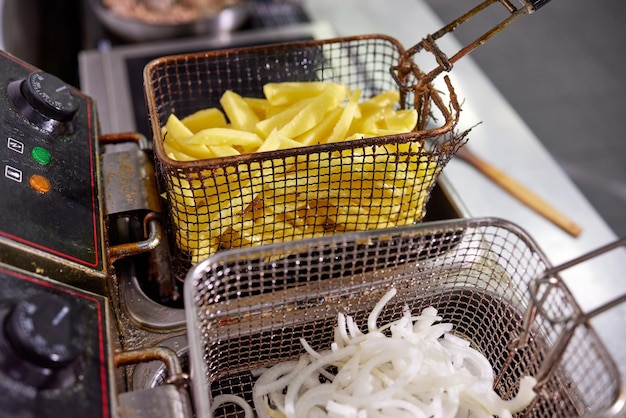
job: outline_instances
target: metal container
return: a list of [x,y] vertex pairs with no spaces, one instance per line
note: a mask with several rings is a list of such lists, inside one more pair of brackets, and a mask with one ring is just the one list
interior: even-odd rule
[[[218,250],[249,245],[241,238],[255,233],[254,245],[336,233],[409,224],[422,220],[430,193],[442,169],[466,139],[465,133],[455,132],[459,109],[452,85],[445,99],[433,86],[427,85],[419,92],[399,86],[398,81],[414,87],[418,82],[415,67],[390,70],[400,62],[404,49],[395,39],[385,36],[370,35],[357,37],[317,40],[166,57],[152,61],[145,69],[146,96],[152,127],[156,164],[162,190],[167,197],[170,225],[177,249],[178,271],[184,274],[190,266]],[[195,161],[175,161],[166,154],[160,132],[170,114],[187,115],[204,108],[219,106],[219,98],[227,88],[247,97],[262,97],[264,85],[269,82],[310,81],[329,81],[344,84],[350,89],[361,88],[364,99],[388,90],[401,90],[401,107],[417,109],[423,117],[420,126],[409,133]],[[268,211],[303,223],[305,227],[281,227],[279,223],[266,215]],[[439,116],[438,125],[425,127],[433,113]],[[349,202],[358,208],[339,205],[339,201]],[[261,206],[265,215],[259,215]]]
[[[376,34],[271,45],[164,57],[151,62],[145,67],[144,84],[161,192],[168,202],[167,213],[177,253],[174,258],[174,274],[181,279],[191,265],[220,250],[341,233],[409,225],[423,220],[427,203],[438,176],[449,160],[467,139],[467,132],[457,130],[461,108],[449,77],[443,77],[445,83],[435,87],[432,80],[452,68],[453,64],[517,19],[537,9],[547,1],[524,1],[519,8],[507,1],[486,0],[463,15],[407,50],[393,37]],[[390,90],[399,91],[399,108],[417,110],[418,120],[412,132],[219,158],[190,161],[176,161],[166,154],[162,129],[171,114],[184,117],[204,108],[220,106],[220,98],[227,89],[246,97],[260,98],[266,82],[327,81],[343,84],[351,91],[361,89],[361,97],[366,98]],[[496,2],[505,7],[509,16],[452,56],[447,56],[437,45],[436,41]],[[435,68],[426,73],[418,67],[414,56],[423,51],[434,55]]]
[[[209,416],[212,399],[221,394],[235,394],[250,402],[256,371],[284,361],[297,359],[304,351],[298,338],[303,338],[316,350],[330,349],[338,313],[354,316],[356,324],[363,324],[377,301],[393,286],[397,289],[397,296],[387,305],[380,316],[390,321],[401,318],[405,304],[414,314],[431,305],[437,309],[444,322],[452,323],[456,334],[464,338],[488,358],[496,378],[495,391],[505,399],[516,392],[521,378],[530,374],[538,379],[536,401],[518,416],[541,417],[612,416],[624,406],[624,393],[618,369],[573,296],[533,240],[517,226],[499,219],[471,219],[428,223],[392,229],[345,234],[298,242],[222,252],[205,260],[190,270],[185,287],[192,385],[196,412],[201,416]],[[215,416],[240,416],[241,411],[218,408]]]
[[136,42],[144,42],[184,37],[188,36],[211,35],[234,30],[241,26],[248,17],[249,7],[246,2],[231,5],[226,7],[214,15],[187,22],[175,23],[163,23],[149,22],[118,15],[103,5],[102,0],[89,0],[89,6],[100,21],[106,28],[116,35],[127,41]]

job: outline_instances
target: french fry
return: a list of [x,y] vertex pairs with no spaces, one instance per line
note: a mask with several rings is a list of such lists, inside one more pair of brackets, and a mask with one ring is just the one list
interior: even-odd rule
[[383,117],[385,125],[385,128],[394,132],[408,132],[412,130],[415,126],[417,122],[417,112],[414,110],[401,110],[395,111],[390,108],[385,108]]
[[340,90],[328,88],[318,96],[312,100],[304,107],[286,124],[279,130],[280,134],[286,137],[294,138],[312,129],[322,121],[328,112],[336,108],[345,97]]
[[259,122],[259,118],[254,111],[244,99],[238,94],[230,90],[228,90],[223,93],[220,102],[233,128],[244,131],[253,132],[257,123]]
[[325,142],[327,138],[331,135],[334,127],[337,123],[342,113],[342,108],[337,107],[328,112],[320,123],[308,131],[294,138],[303,145],[307,146],[310,145],[316,145]]
[[165,127],[165,142],[171,141],[169,145],[171,146],[170,150],[177,150],[181,152],[185,155],[197,159],[215,158],[214,154],[207,148],[203,145],[190,144],[188,141],[193,135],[192,131],[187,128],[176,116],[172,114],[169,117]]
[[212,145],[207,147],[213,152],[216,158],[221,158],[238,155],[241,155],[241,152],[236,149],[232,146],[228,145]]
[[195,112],[181,119],[181,122],[194,134],[204,129],[211,128],[222,128],[227,126],[227,122],[223,112],[217,108],[206,108]]
[[[188,178],[175,178],[168,191],[174,221],[178,226],[176,240],[178,245],[195,263],[221,249],[235,248],[324,235],[332,232],[353,231],[407,224],[421,218],[423,205],[439,171],[437,163],[422,155],[419,142],[389,143],[374,147],[355,147],[340,151],[299,154],[272,160],[255,160],[226,168],[207,169]],[[182,161],[231,156],[403,133],[413,130],[417,121],[417,110],[399,108],[399,91],[387,91],[361,101],[361,89],[349,91],[344,85],[326,82],[266,83],[263,98],[243,97],[232,91],[226,91],[220,101],[223,111],[217,108],[204,109],[181,119],[172,114],[163,128],[164,148],[170,158]]]
[[272,106],[283,106],[292,104],[300,101],[304,99],[316,96],[320,94],[330,87],[331,89],[334,83],[322,82],[283,82],[281,83],[266,83],[263,88],[264,95]]
[[248,97],[243,97],[243,99],[257,116],[260,121],[268,117],[268,110],[270,106],[268,101],[264,98]]
[[282,132],[275,129],[257,150],[257,152],[261,152],[278,150],[283,149],[296,148],[304,145],[282,134]]
[[166,137],[168,136],[176,141],[182,141],[187,139],[193,136],[193,132],[189,128],[185,126],[179,118],[175,115],[171,114],[168,119],[164,128]]
[[327,143],[338,142],[344,140],[354,118],[359,116],[358,111],[358,103],[361,93],[361,89],[356,89],[350,96],[349,100],[331,134],[327,139]]
[[197,160],[197,158],[189,155],[178,149],[173,141],[164,141],[164,148],[166,153],[171,159],[179,161],[192,161]]
[[185,142],[191,145],[198,145],[213,146],[220,145],[239,146],[247,148],[255,148],[260,146],[263,144],[263,140],[256,134],[252,132],[238,130],[230,128],[207,128],[187,138]]
[[305,107],[314,99],[312,98],[307,98],[291,105],[270,117],[257,123],[255,128],[257,133],[262,137],[267,138],[274,129],[279,130],[286,125]]

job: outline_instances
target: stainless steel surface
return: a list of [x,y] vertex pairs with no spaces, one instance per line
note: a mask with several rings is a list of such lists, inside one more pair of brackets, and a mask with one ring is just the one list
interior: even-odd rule
[[119,394],[119,403],[118,418],[188,418],[193,417],[192,407],[187,393],[178,389],[173,385],[168,384],[157,387]]
[[[435,307],[444,322],[451,322],[455,334],[466,339],[488,359],[496,376],[495,390],[501,394],[514,390],[523,376],[537,377],[537,399],[525,412],[529,416],[547,418],[613,414],[623,409],[626,398],[619,370],[591,327],[583,321],[560,321],[561,317],[581,315],[581,309],[559,275],[553,275],[547,288],[543,288],[538,299],[531,298],[527,288],[550,271],[551,265],[532,238],[514,224],[499,219],[488,218],[447,221],[383,230],[339,235],[313,240],[219,253],[195,266],[187,275],[185,291],[192,384],[197,411],[205,417],[212,398],[221,393],[231,393],[248,399],[254,382],[254,370],[270,367],[280,362],[298,359],[304,350],[298,339],[303,337],[314,350],[328,350],[334,337],[337,313],[353,316],[359,326],[382,296],[392,287],[398,292],[381,317],[388,321],[399,319],[405,306],[414,314],[429,306]],[[552,351],[558,348],[564,334],[568,338],[564,351]]]
[[470,164],[517,199],[574,237],[577,237],[582,232],[580,227],[546,200],[536,195],[533,191],[517,181],[495,165],[485,160],[473,152],[466,145],[456,153],[455,157],[464,161]]
[[187,36],[213,35],[236,29],[243,24],[248,15],[248,7],[245,1],[226,7],[215,15],[210,17],[182,23],[153,23],[118,15],[106,7],[101,0],[88,0],[88,6],[92,8],[95,14],[105,27],[122,38],[134,42],[143,42],[168,39]]
[[144,210],[159,212],[160,208],[158,196],[155,196],[157,188],[154,171],[146,151],[139,148],[137,144],[133,142],[105,145],[101,160],[104,180],[107,185],[105,196],[105,210],[108,215],[133,211]]
[[142,279],[135,276],[127,275],[122,276],[123,282],[119,285],[121,286],[120,293],[124,307],[130,317],[134,322],[147,329],[164,332],[183,329],[185,325],[184,309],[174,308],[165,306],[151,299],[142,291],[141,284]]
[[[582,226],[583,233],[574,239],[512,198],[463,162],[451,160],[444,173],[471,216],[498,216],[519,224],[533,236],[552,262],[557,264],[591,250],[615,239],[614,233],[559,166],[526,124],[476,65],[470,56],[458,62],[450,74],[458,95],[463,101],[462,125],[469,126],[482,122],[473,129],[469,141],[474,150],[485,158],[506,168],[509,174],[533,189],[539,195],[549,199]],[[351,35],[375,32],[385,33],[395,37],[407,45],[414,43],[417,37],[437,30],[444,24],[422,0],[395,0],[392,7],[385,3],[375,1],[349,0],[339,2],[328,0],[307,0],[304,4],[312,19],[330,22],[337,35]],[[626,251],[617,250],[585,264],[564,272],[563,276],[582,306],[590,309],[615,295],[626,291],[626,283],[623,279],[623,273],[626,269]],[[614,324],[623,324],[626,319],[626,308],[621,306],[595,319],[593,323],[601,337],[613,354],[622,373],[626,376],[626,334]],[[440,41],[444,51],[458,49],[459,45],[453,36]],[[515,24],[523,27],[524,20]],[[481,48],[489,48],[488,43]]]
[[321,39],[332,36],[332,31],[329,25],[323,22],[317,22],[275,28],[222,34],[216,37],[185,38],[180,40],[145,43],[82,51],[79,56],[80,83],[82,91],[96,99],[101,130],[105,134],[137,131],[132,101],[129,77],[126,66],[127,60],[135,58],[156,57],[194,51],[209,50],[255,44],[286,41],[306,37]]
[[[166,366],[161,362],[155,360],[150,362],[143,362],[139,364],[134,368],[132,376],[132,381],[131,390],[137,390],[146,389],[162,385],[167,379],[170,373]],[[188,370],[188,341],[186,335],[178,335],[158,342],[157,346],[166,348],[176,353],[184,370]]]

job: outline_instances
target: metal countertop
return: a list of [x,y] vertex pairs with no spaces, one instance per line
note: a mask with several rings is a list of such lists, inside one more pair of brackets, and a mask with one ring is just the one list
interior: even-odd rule
[[[520,203],[466,163],[453,159],[446,167],[442,176],[472,217],[495,216],[514,222],[528,232],[555,266],[615,240],[617,237],[544,147],[541,142],[470,57],[460,59],[449,75],[462,104],[461,127],[471,127],[480,122],[470,133],[468,145],[480,156],[503,170],[555,206],[581,226],[584,231],[577,238],[572,237]],[[338,36],[381,33],[395,37],[406,47],[414,45],[427,34],[434,32],[445,25],[423,0],[394,0],[390,2],[377,0],[305,0],[305,6],[312,19],[330,23]],[[561,275],[584,310],[590,310],[611,299],[626,292],[626,281],[622,277],[626,268],[626,248],[620,248],[564,271]],[[622,305],[593,319],[592,324],[615,359],[626,382],[626,351],[622,350],[626,343],[626,306]],[[461,46],[456,39],[449,35],[437,42],[444,51],[455,52]],[[525,20],[533,18],[533,14],[520,18],[514,25],[524,25]],[[417,61],[422,70],[430,70]],[[480,48],[490,48],[488,42]]]

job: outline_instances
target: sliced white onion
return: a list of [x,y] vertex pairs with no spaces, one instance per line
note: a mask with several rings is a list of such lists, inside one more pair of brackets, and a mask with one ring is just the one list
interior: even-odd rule
[[378,301],[374,308],[371,312],[368,318],[368,331],[371,333],[378,331],[378,328],[376,324],[379,316],[382,311],[384,307],[396,294],[396,289],[392,288]]
[[225,404],[232,403],[237,405],[243,409],[244,413],[244,418],[254,418],[254,412],[251,406],[241,397],[236,395],[228,394],[222,394],[214,397],[212,405],[210,409],[212,415],[217,409]]
[[494,378],[492,367],[485,356],[471,347],[468,341],[452,334],[452,324],[442,322],[435,308],[428,307],[415,317],[405,305],[400,319],[383,325],[377,325],[382,310],[397,292],[392,289],[381,298],[367,318],[367,334],[361,331],[351,316],[339,313],[334,333],[334,339],[328,351],[315,351],[306,340],[301,340],[305,352],[298,361],[280,363],[266,370],[258,379],[253,390],[253,400],[259,417],[316,418],[457,417],[509,417],[527,407],[535,397],[534,387],[537,381],[531,377],[522,377],[518,394],[510,400],[504,400],[493,390]]
[[336,362],[343,359],[348,358],[356,352],[357,348],[356,346],[349,346],[338,350],[327,352],[327,354],[313,361],[299,373],[294,378],[287,386],[287,392],[285,398],[285,404],[284,408],[286,415],[295,417],[295,402],[299,395],[300,388],[307,378],[310,373],[318,372],[318,369],[332,365]]

